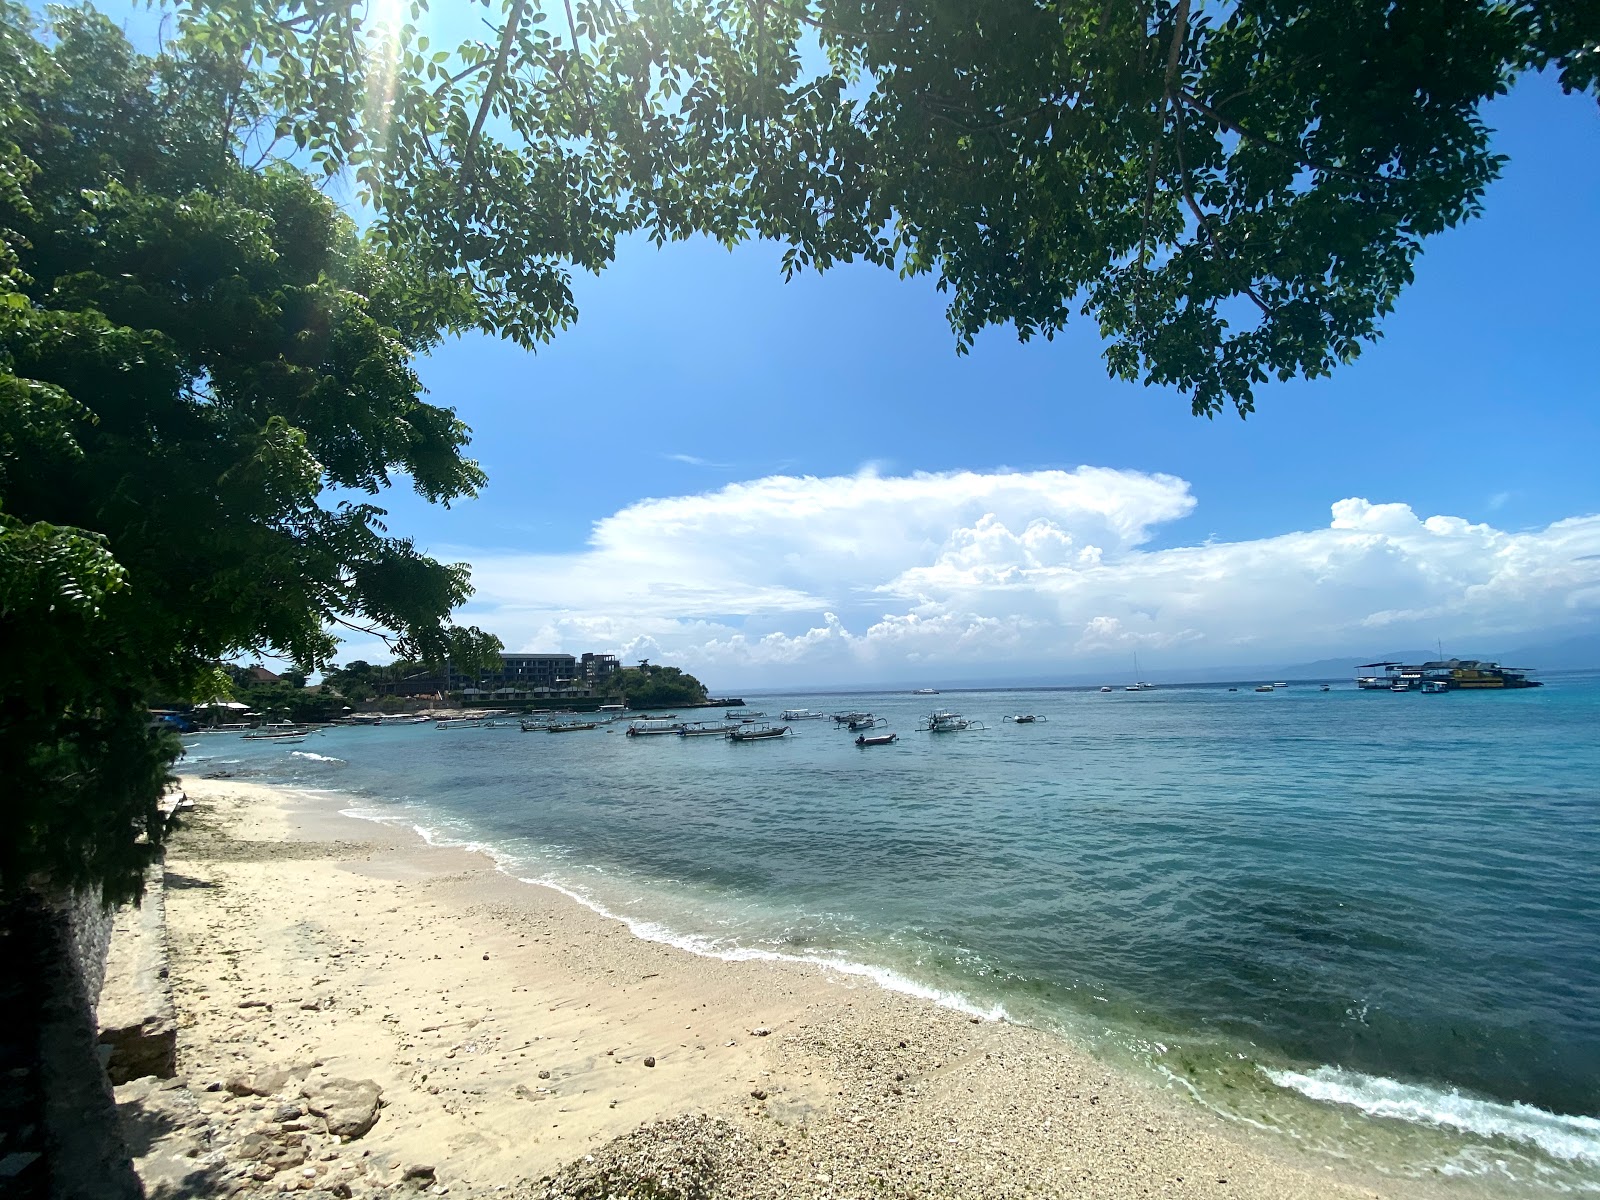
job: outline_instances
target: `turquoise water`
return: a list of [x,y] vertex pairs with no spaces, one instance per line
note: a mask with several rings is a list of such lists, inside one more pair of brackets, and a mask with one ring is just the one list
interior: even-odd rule
[[[555,736],[509,728],[440,731],[428,726],[330,730],[294,747],[266,746],[219,734],[191,739],[191,768],[345,793],[348,809],[489,849],[517,877],[556,884],[648,935],[726,957],[781,955],[829,961],[975,1011],[1059,1029],[1116,1062],[1153,1074],[1225,1115],[1397,1173],[1458,1178],[1481,1191],[1600,1193],[1600,675],[1568,675],[1539,690],[1500,694],[1397,695],[1300,684],[1269,694],[1223,688],[750,697],[756,708],[868,709],[888,718],[899,744],[861,750],[829,721],[799,722],[794,739],[740,745],[715,739],[631,738],[603,730]],[[988,727],[951,734],[914,733],[917,718],[935,705],[957,709]],[[1019,726],[1001,719],[1013,712],[1045,713],[1048,722]]]

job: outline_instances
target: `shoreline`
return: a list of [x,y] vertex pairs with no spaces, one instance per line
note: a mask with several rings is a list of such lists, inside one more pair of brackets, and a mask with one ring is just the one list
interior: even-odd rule
[[[1225,1123],[1171,1094],[1124,1075],[1052,1033],[986,1020],[809,960],[713,957],[636,935],[626,922],[555,886],[517,880],[481,851],[433,845],[413,829],[343,814],[331,795],[189,776],[182,781],[194,805],[168,851],[168,914],[180,1065],[226,1156],[229,1131],[259,1124],[263,1103],[228,1095],[225,1080],[282,1067],[377,1082],[385,1104],[373,1129],[330,1157],[353,1196],[386,1190],[421,1165],[453,1195],[533,1194],[566,1164],[599,1171],[619,1152],[650,1158],[645,1125],[700,1113],[691,1142],[711,1137],[725,1196],[1004,1195],[1391,1196],[1424,1194],[1419,1181],[1363,1176]],[[237,1173],[241,1194],[281,1190],[287,1180]],[[295,1163],[293,1187],[322,1187],[323,1174]],[[683,1129],[671,1125],[661,1135],[685,1157]]]

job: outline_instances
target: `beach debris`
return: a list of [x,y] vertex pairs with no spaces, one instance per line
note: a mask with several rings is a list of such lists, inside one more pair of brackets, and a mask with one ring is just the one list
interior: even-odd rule
[[354,1080],[335,1077],[305,1084],[300,1091],[311,1112],[327,1120],[329,1133],[349,1139],[359,1138],[369,1131],[377,1121],[382,1091],[381,1087],[372,1080]]
[[656,1064],[656,1059],[652,1056],[646,1056],[643,1061],[643,1065],[648,1068],[653,1068]]
[[750,1035],[756,1037],[765,1037],[770,1035],[771,1031],[769,1028],[763,1026],[749,1030]]

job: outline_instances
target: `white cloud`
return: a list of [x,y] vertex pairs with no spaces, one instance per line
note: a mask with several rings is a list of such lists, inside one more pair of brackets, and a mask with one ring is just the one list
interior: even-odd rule
[[1578,517],[1518,534],[1450,516],[1419,517],[1408,505],[1349,498],[1334,502],[1327,526],[1256,540],[1149,549],[1156,533],[1197,506],[1188,483],[1173,476],[1085,467],[1070,471],[772,476],[700,494],[640,501],[598,522],[586,550],[563,556],[447,550],[472,562],[478,593],[463,617],[500,633],[511,648],[605,650],[681,664],[729,687],[763,682],[1076,672],[1125,662],[1135,649],[1165,667],[1271,661],[1447,640],[1469,652],[1482,639],[1584,623],[1600,616],[1600,516]]

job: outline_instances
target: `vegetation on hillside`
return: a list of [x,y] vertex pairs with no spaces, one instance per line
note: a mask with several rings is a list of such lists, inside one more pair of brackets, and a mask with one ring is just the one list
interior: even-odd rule
[[620,669],[607,683],[607,694],[625,699],[630,707],[637,710],[701,703],[708,699],[707,689],[699,680],[675,667],[642,663],[638,666]]

